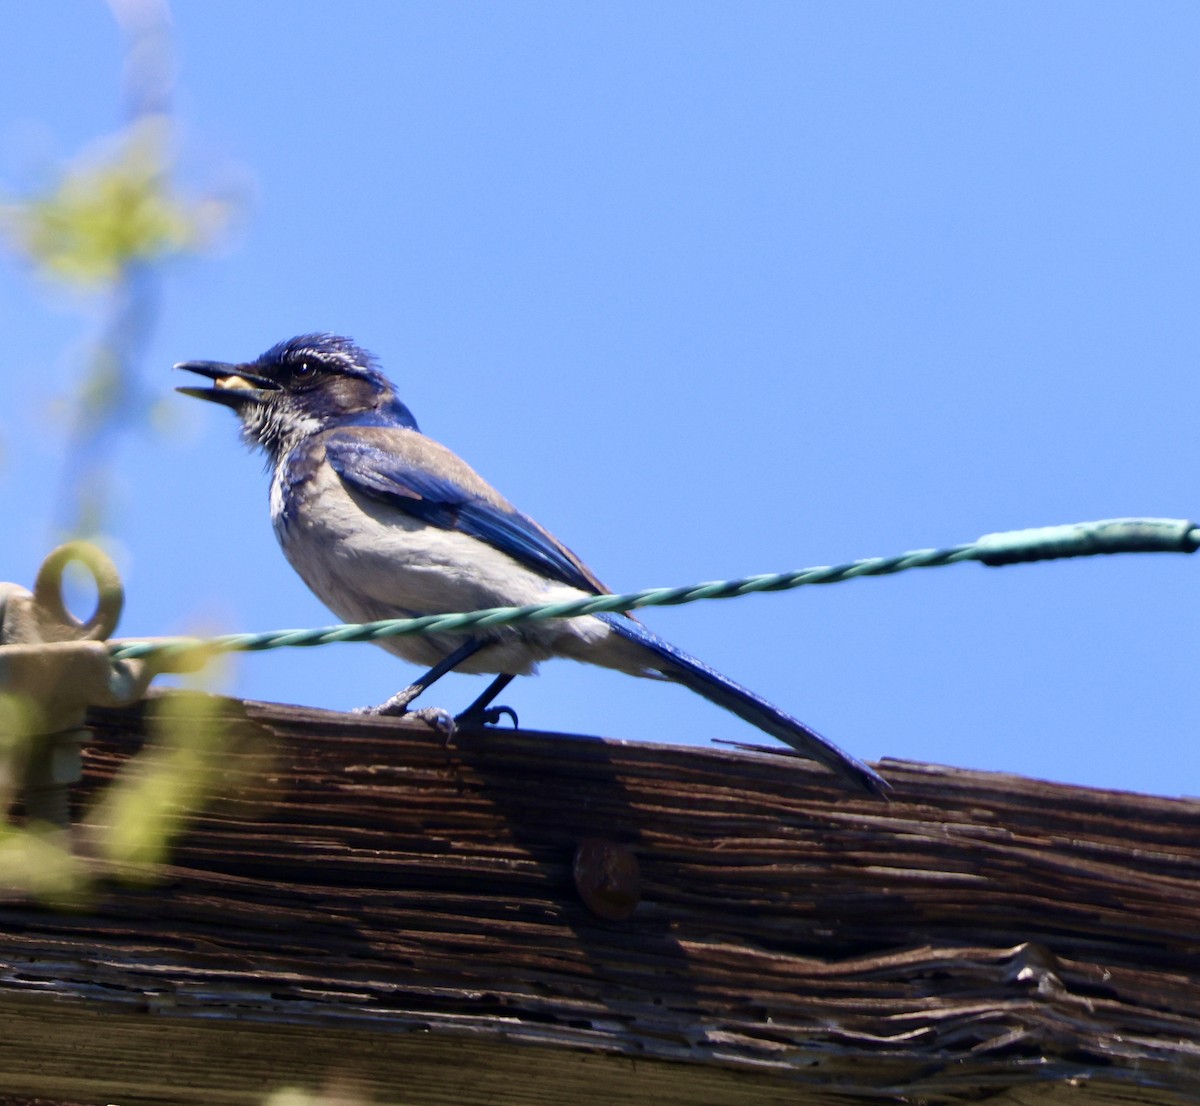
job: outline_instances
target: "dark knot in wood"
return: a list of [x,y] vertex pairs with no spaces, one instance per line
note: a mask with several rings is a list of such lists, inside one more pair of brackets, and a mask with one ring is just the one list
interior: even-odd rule
[[640,900],[640,871],[637,858],[628,847],[600,838],[588,838],[581,842],[576,851],[573,867],[574,882],[580,897],[589,910],[598,917],[611,921],[624,921],[633,914]]

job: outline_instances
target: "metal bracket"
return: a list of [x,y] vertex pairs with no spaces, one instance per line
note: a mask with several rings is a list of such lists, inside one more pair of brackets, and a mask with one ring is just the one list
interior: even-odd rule
[[[76,540],[58,547],[43,561],[32,592],[12,583],[0,583],[0,698],[7,708],[0,713],[0,746],[11,750],[12,769],[7,773],[0,769],[23,792],[28,818],[67,826],[69,787],[82,777],[82,747],[88,736],[83,721],[89,705],[122,706],[141,698],[152,679],[162,671],[188,671],[202,665],[204,657],[180,655],[113,661],[107,640],[115,628],[124,604],[124,592],[117,569],[109,557],[93,544]],[[98,594],[96,611],[82,622],[67,609],[62,590],[63,571],[72,561],[82,565],[91,576]]]

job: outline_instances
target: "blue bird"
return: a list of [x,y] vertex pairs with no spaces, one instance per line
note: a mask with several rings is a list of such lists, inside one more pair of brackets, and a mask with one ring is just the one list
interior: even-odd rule
[[[372,356],[349,339],[331,334],[308,334],[277,344],[252,363],[185,362],[175,366],[212,380],[213,387],[180,387],[179,392],[230,407],[238,414],[246,443],[265,452],[271,471],[270,504],[273,527],[287,559],[316,596],[344,621],[355,622],[560,601],[608,592],[589,568],[554,536],[507,501],[453,452],[423,434]],[[889,787],[877,773],[789,715],[664,640],[627,614],[603,614],[462,633],[389,638],[378,645],[430,671],[377,709],[386,714],[405,713],[413,699],[447,671],[498,674],[489,687],[457,720],[494,723],[504,709],[489,706],[514,676],[534,673],[540,661],[560,656],[683,685],[827,767],[859,791],[884,798]],[[447,719],[443,711],[416,712],[431,720]]]

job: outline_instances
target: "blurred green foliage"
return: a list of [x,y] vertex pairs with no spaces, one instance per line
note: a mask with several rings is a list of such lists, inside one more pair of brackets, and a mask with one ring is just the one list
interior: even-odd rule
[[0,827],[0,894],[5,898],[32,899],[59,910],[84,910],[93,901],[91,880],[87,877],[87,862],[72,851],[66,834],[45,825],[37,825],[26,828]]
[[[6,245],[45,282],[101,301],[100,325],[85,354],[83,370],[67,401],[68,437],[57,515],[59,535],[98,537],[113,528],[111,459],[117,434],[153,424],[154,396],[141,387],[138,365],[157,316],[157,286],[165,265],[208,250],[221,241],[240,206],[231,195],[186,196],[174,183],[174,156],[170,118],[159,113],[136,118],[120,132],[60,169],[54,182],[42,193],[0,205],[0,232]],[[81,304],[89,320],[95,312]]]
[[[112,465],[116,435],[152,424],[154,394],[140,384],[137,370],[158,313],[157,287],[165,265],[208,249],[220,240],[238,206],[230,196],[185,194],[177,184],[175,138],[169,107],[173,68],[170,12],[165,0],[148,3],[107,0],[125,39],[124,89],[127,121],[115,135],[96,143],[52,173],[50,183],[36,193],[0,203],[0,241],[48,285],[84,295],[81,312],[91,327],[100,319],[66,403],[69,416],[57,528],[73,535],[111,533]],[[238,739],[254,727],[230,725],[211,696],[180,692],[156,699],[149,709],[149,741],[70,830],[34,820],[24,827],[9,825],[5,817],[24,789],[29,806],[29,764],[52,748],[54,728],[18,685],[0,699],[0,895],[32,898],[67,909],[87,906],[96,878],[153,879],[188,818],[215,794],[237,789],[236,771],[224,759]],[[60,807],[66,796],[51,788]]]
[[[147,884],[161,877],[172,846],[193,817],[210,804],[239,797],[249,784],[258,783],[271,760],[272,741],[269,732],[246,718],[238,703],[198,691],[176,691],[152,698],[146,709],[147,740],[144,748],[126,759],[117,775],[69,829],[33,820],[22,826],[0,820],[0,899],[34,900],[57,909],[86,909],[93,901],[97,880]],[[0,810],[7,811],[20,792],[24,768],[40,741],[37,707],[10,693],[0,698]]]
[[251,731],[248,724],[236,727],[228,723],[226,702],[205,693],[182,691],[152,700],[147,711],[151,742],[129,762],[85,818],[95,831],[95,846],[125,879],[153,879],[167,859],[170,845],[184,827],[188,818],[215,794],[229,794],[240,783],[226,755]]
[[198,252],[212,244],[227,219],[226,205],[213,198],[191,201],[174,192],[171,182],[169,123],[164,117],[153,117],[133,122],[102,156],[91,156],[63,169],[60,179],[48,193],[0,207],[0,223],[11,245],[45,278],[95,291],[121,280],[129,266],[164,262],[176,256]]
[[124,35],[123,97],[127,121],[115,135],[95,143],[52,173],[50,183],[35,194],[0,201],[0,242],[49,287],[83,295],[82,314],[97,331],[88,342],[80,377],[67,396],[68,425],[63,474],[56,500],[55,536],[101,537],[114,531],[112,458],[118,434],[154,426],[156,393],[142,385],[137,371],[158,312],[158,284],[168,263],[200,254],[221,241],[241,206],[236,193],[185,193],[178,185],[176,140],[170,106],[174,69],[171,17],[167,0],[107,0],[107,6]]
[[370,1100],[357,1088],[349,1084],[343,1086],[335,1082],[319,1091],[311,1091],[294,1087],[281,1088],[264,1099],[264,1106],[369,1106]]

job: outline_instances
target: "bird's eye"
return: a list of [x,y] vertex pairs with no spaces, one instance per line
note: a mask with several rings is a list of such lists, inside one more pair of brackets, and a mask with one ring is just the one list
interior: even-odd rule
[[291,367],[291,374],[293,382],[298,383],[305,383],[311,381],[316,375],[316,367],[315,363],[309,360],[295,362]]

